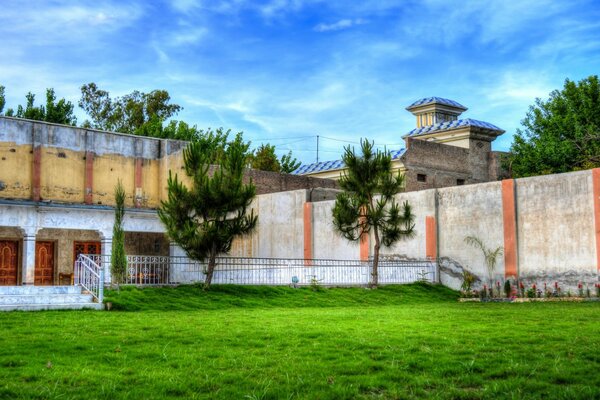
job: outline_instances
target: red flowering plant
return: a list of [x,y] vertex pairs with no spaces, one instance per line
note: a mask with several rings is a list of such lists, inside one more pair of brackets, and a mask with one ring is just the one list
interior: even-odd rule
[[526,292],[528,298],[533,298],[537,297],[537,295],[536,284],[534,283],[531,288],[529,288]]
[[525,287],[523,283],[524,282],[519,282],[519,293],[520,297],[525,297]]
[[548,283],[544,283],[544,296],[547,297],[547,298],[552,296],[552,294],[550,290],[548,289],[547,284]]
[[487,297],[488,292],[487,290],[487,286],[485,283],[482,290],[480,293],[480,298],[482,299],[486,299]]
[[579,297],[583,297],[584,295],[583,289],[583,285],[580,281],[578,284],[578,291]]
[[600,298],[600,283],[596,283],[595,286],[596,292],[596,296]]

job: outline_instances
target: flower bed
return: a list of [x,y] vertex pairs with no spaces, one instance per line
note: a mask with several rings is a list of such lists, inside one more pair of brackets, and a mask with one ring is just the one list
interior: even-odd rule
[[578,283],[576,295],[569,290],[565,292],[556,281],[553,285],[543,284],[543,290],[539,288],[535,282],[529,288],[522,282],[517,281],[512,284],[510,280],[506,280],[502,286],[499,280],[493,285],[488,286],[484,284],[482,290],[471,290],[469,285],[467,290],[461,290],[461,297],[459,301],[464,302],[516,302],[553,301],[569,301],[573,302],[592,301],[600,301],[600,283],[595,283],[593,292],[587,284],[585,289],[583,283]]

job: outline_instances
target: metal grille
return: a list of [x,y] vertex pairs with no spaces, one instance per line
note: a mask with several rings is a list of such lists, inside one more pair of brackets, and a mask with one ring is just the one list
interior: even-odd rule
[[[354,260],[308,259],[218,257],[212,281],[213,284],[266,285],[306,285],[317,284],[321,285],[354,286],[368,285],[371,281],[371,262]],[[152,285],[204,282],[208,263],[195,261],[185,257],[150,256],[127,255],[128,272],[125,284]],[[421,281],[435,282],[437,266],[434,261],[418,260],[413,261],[395,260],[380,260],[378,271],[380,284],[397,284]],[[110,262],[110,256],[102,256],[88,255],[91,259],[108,266]]]
[[[254,258],[222,257],[217,259],[217,265],[213,275],[212,283],[219,284],[264,285],[308,285],[313,284],[349,286],[358,285],[368,285],[371,281],[371,263],[356,260],[294,259],[276,259]],[[432,261],[380,261],[378,271],[380,284],[412,283],[421,280],[435,283],[436,277],[436,264]],[[171,257],[171,278],[177,282],[204,282],[206,269],[206,263],[193,262],[184,257]]]
[[163,256],[146,256],[134,255],[132,256],[127,256],[127,272],[126,284],[147,285],[154,285],[169,284],[169,257]]

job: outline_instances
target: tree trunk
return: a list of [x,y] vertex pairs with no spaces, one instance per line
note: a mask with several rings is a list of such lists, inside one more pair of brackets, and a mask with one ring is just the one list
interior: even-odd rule
[[208,289],[210,286],[212,281],[214,270],[216,266],[216,258],[217,254],[214,244],[209,255],[208,265],[207,272],[204,284],[204,289]]
[[379,258],[380,242],[379,233],[376,225],[374,228],[374,237],[375,241],[374,250],[373,261],[372,274],[372,278],[371,287],[378,287],[378,266]]

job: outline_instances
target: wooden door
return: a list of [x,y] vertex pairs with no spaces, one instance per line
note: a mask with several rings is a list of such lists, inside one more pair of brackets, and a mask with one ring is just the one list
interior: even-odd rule
[[54,281],[54,243],[47,241],[36,242],[35,263],[34,284],[42,286],[45,285],[53,285]]
[[74,241],[74,252],[73,263],[75,263],[80,254],[90,254],[101,255],[101,243],[98,241],[90,241],[86,242],[82,241]]
[[0,286],[16,286],[17,284],[18,247],[18,241],[0,241]]

